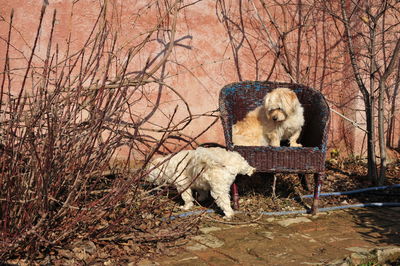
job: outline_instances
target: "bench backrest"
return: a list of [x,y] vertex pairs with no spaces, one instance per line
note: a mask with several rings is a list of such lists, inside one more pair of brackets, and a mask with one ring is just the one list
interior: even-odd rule
[[264,96],[270,91],[276,88],[285,87],[292,89],[297,94],[298,98],[304,109],[305,122],[299,142],[305,147],[317,147],[322,148],[322,146],[326,147],[327,134],[330,114],[329,107],[324,97],[319,91],[303,85],[290,83],[265,82],[255,81],[248,81],[230,84],[224,87],[220,92],[219,102],[222,122],[224,130],[227,147],[232,147],[232,125],[244,118],[247,113],[258,106],[262,105]]

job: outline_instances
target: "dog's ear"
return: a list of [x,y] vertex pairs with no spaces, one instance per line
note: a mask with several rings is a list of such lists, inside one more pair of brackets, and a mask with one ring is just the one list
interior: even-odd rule
[[264,97],[263,101],[264,107],[269,105],[270,103],[269,104],[270,100],[269,93],[267,93]]
[[278,94],[277,95],[277,99],[279,103],[280,108],[284,111],[287,115],[292,113],[294,111],[292,102],[291,97],[289,91],[285,91],[287,90],[283,91],[282,91]]
[[297,102],[298,98],[297,100],[297,96],[295,92],[294,91],[290,91],[289,93],[289,97],[290,97],[292,102]]
[[286,100],[291,113],[294,113],[299,103],[296,93],[294,91],[290,90],[285,95]]

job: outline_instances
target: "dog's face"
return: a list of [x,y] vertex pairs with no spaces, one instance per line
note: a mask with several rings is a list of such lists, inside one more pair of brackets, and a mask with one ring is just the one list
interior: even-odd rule
[[277,122],[281,122],[286,120],[288,116],[294,113],[296,105],[298,101],[296,94],[292,90],[285,88],[279,88],[270,92],[265,96],[264,101],[264,106],[266,113],[266,117],[270,120]]
[[276,108],[273,108],[267,112],[267,118],[274,121],[279,122],[286,120],[287,116],[287,115],[284,111],[284,110],[279,107],[274,107]]
[[157,184],[157,185],[161,183],[163,178],[162,173],[163,167],[164,166],[159,164],[165,159],[160,157],[155,159],[148,164],[147,168],[148,170],[152,169],[151,170],[145,178],[146,181],[149,182]]

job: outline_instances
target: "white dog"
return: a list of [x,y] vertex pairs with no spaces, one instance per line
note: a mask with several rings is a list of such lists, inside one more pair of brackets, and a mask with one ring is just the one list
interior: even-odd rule
[[266,146],[270,145],[276,147],[280,146],[280,140],[289,140],[290,147],[301,147],[302,145],[297,142],[304,124],[304,111],[294,91],[287,88],[276,88],[265,95],[263,105],[258,107],[247,114],[244,119],[233,125],[232,131],[233,135],[233,145],[254,146]]
[[195,150],[186,150],[179,152],[176,155],[157,158],[151,162],[149,166],[150,172],[148,176],[147,181],[155,183],[159,185],[164,184],[171,184],[175,185],[183,200],[185,205],[180,208],[187,210],[193,206],[193,200],[192,189],[199,190],[200,197],[204,198],[209,190],[216,203],[224,213],[226,218],[231,218],[234,214],[230,201],[230,188],[234,181],[237,174],[252,175],[255,171],[239,153],[230,151],[220,148],[204,148],[200,147]]

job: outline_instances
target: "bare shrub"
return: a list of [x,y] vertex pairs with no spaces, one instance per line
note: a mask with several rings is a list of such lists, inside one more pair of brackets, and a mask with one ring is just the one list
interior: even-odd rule
[[[46,14],[46,4],[42,7],[35,39],[23,70],[14,68],[11,53],[18,52],[12,41],[17,25],[13,25],[13,15],[10,15],[8,36],[3,38],[6,44],[5,65],[0,77],[1,90],[0,129],[0,261],[21,252],[32,258],[41,251],[64,244],[75,239],[97,239],[101,241],[115,241],[154,242],[179,238],[189,232],[197,220],[168,222],[161,219],[168,211],[162,198],[141,190],[142,178],[146,173],[144,166],[154,153],[165,150],[177,141],[184,141],[182,146],[196,145],[195,139],[186,136],[180,132],[193,120],[203,115],[193,116],[188,105],[175,89],[164,82],[163,77],[170,53],[174,48],[177,15],[180,11],[180,1],[171,1],[164,5],[155,5],[160,15],[156,25],[144,35],[136,36],[140,41],[129,47],[118,47],[118,39],[107,19],[107,4],[103,5],[92,31],[81,49],[73,52],[69,44],[63,52],[53,40],[56,16],[54,11],[45,58],[41,58],[36,50],[39,33],[45,30],[41,24]],[[151,119],[159,110],[162,90],[170,90],[179,98],[184,108],[178,106],[163,124],[152,123]],[[149,58],[141,69],[133,71],[135,59],[143,55],[153,36],[164,34],[166,44],[156,58]],[[118,169],[110,169],[115,155],[122,147],[127,147],[130,155]],[[186,113],[181,120],[175,116],[179,109]],[[133,168],[128,164],[138,159],[143,160]],[[151,106],[143,111],[142,106]],[[204,115],[216,117],[212,113]]]

